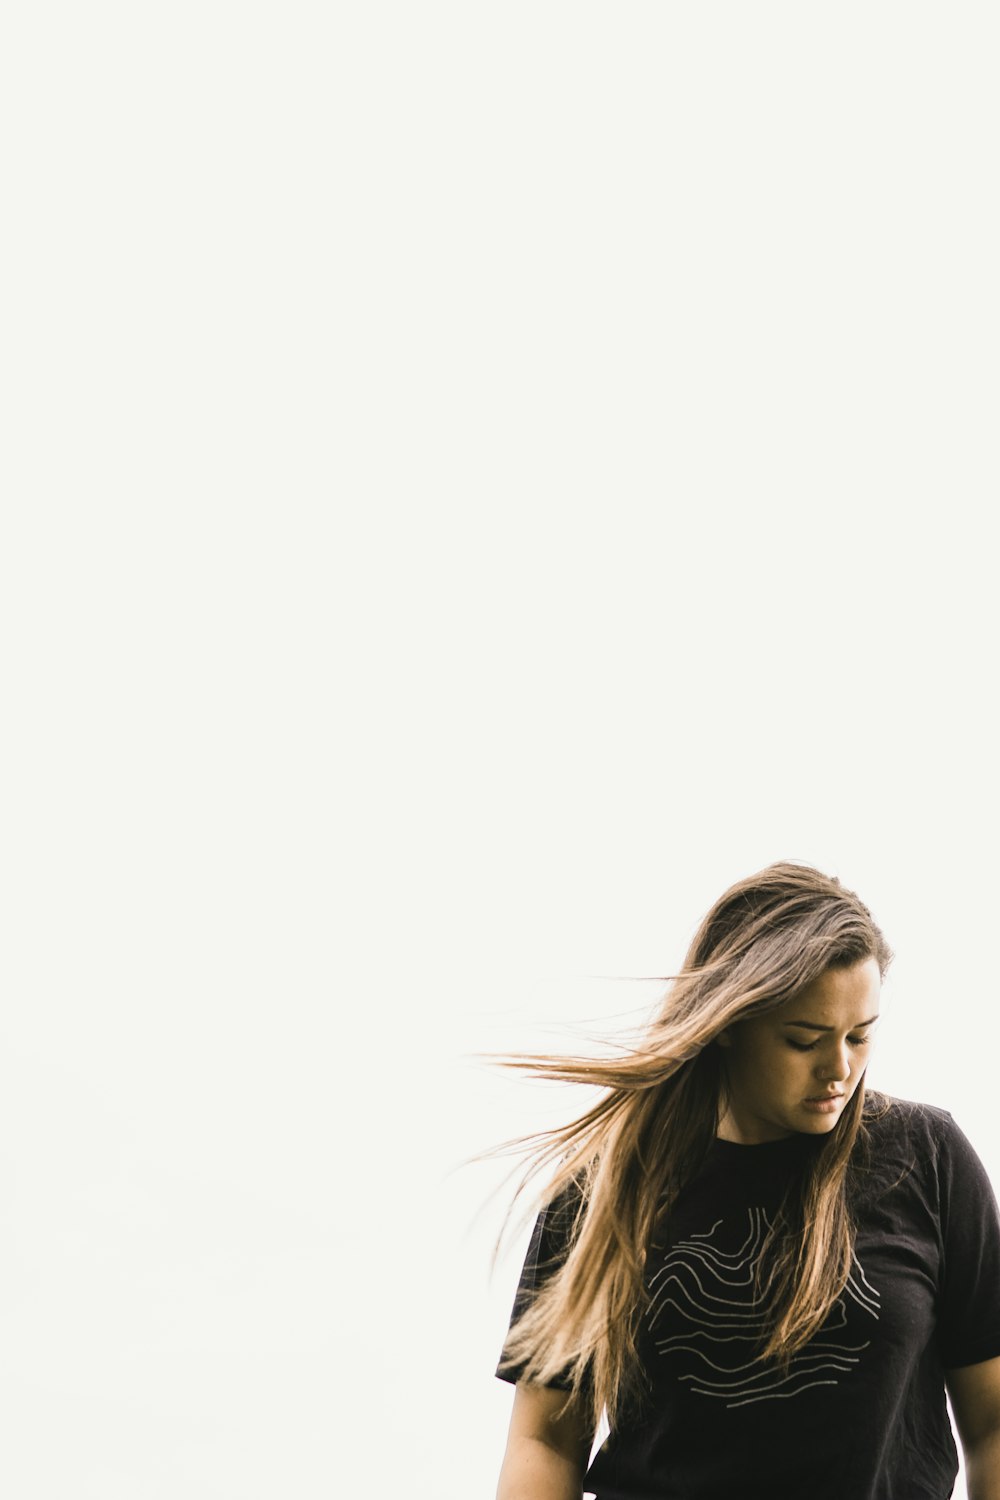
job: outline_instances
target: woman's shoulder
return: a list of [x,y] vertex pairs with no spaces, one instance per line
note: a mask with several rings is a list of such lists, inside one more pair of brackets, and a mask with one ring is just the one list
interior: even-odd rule
[[869,1090],[866,1097],[863,1118],[867,1138],[882,1159],[888,1155],[906,1157],[913,1165],[936,1163],[940,1157],[971,1151],[970,1144],[949,1110],[941,1106]]
[[891,1134],[900,1134],[910,1137],[931,1137],[939,1139],[952,1133],[958,1129],[951,1112],[942,1106],[892,1095],[881,1091],[867,1090],[863,1115],[864,1124],[871,1130]]
[[995,1191],[987,1168],[974,1146],[947,1108],[883,1095],[866,1098],[864,1118],[867,1128],[859,1137],[857,1154],[853,1159],[853,1186],[866,1213],[891,1211],[906,1214],[900,1204],[919,1205],[919,1211],[946,1226],[949,1234],[974,1234],[980,1232],[1000,1245]]
[[881,1091],[867,1090],[863,1116],[864,1123],[870,1129],[914,1135],[947,1133],[955,1124],[950,1112],[942,1107],[925,1102],[902,1098]]

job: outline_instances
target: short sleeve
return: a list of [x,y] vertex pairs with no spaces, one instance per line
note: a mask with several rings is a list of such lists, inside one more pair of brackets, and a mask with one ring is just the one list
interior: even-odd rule
[[[536,1219],[516,1291],[508,1332],[523,1314],[547,1279],[561,1267],[568,1255],[581,1198],[580,1187],[574,1182],[557,1194]],[[514,1385],[523,1375],[523,1364],[508,1364],[504,1349],[496,1373],[497,1377]],[[567,1379],[557,1378],[547,1383],[558,1389],[569,1389],[570,1383]]]
[[1000,1216],[993,1188],[981,1160],[958,1125],[948,1115],[938,1162],[943,1257],[943,1274],[938,1314],[938,1329],[941,1358],[945,1369],[963,1367],[1000,1356]]

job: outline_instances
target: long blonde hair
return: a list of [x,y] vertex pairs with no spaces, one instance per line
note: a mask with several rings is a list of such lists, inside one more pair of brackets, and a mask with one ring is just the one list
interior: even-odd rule
[[[642,1392],[635,1339],[644,1303],[643,1277],[647,1250],[679,1192],[703,1164],[715,1138],[724,1095],[724,1075],[715,1039],[725,1026],[777,1009],[827,970],[875,958],[883,977],[893,956],[866,906],[837,880],[804,865],[782,861],[732,886],[707,913],[658,1013],[636,1045],[606,1059],[529,1055],[506,1058],[504,1064],[547,1079],[602,1086],[600,1100],[573,1122],[515,1143],[530,1156],[522,1186],[545,1168],[555,1168],[545,1198],[576,1203],[566,1258],[547,1276],[508,1334],[503,1361],[525,1381],[564,1382],[571,1400],[589,1409],[595,1429],[605,1409],[612,1426],[628,1401]],[[836,1125],[810,1157],[795,1191],[788,1192],[760,1256],[770,1331],[758,1357],[786,1363],[817,1332],[848,1280],[854,1234],[849,1202],[849,1169],[863,1147],[865,1090],[863,1079]]]

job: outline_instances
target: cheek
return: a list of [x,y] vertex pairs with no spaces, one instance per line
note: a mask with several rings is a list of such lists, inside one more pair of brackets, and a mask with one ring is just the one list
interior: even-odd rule
[[798,1081],[808,1074],[813,1066],[814,1058],[813,1054],[799,1052],[782,1042],[770,1047],[766,1062],[766,1071],[770,1078],[776,1080],[784,1080],[791,1087],[797,1087]]
[[791,1086],[797,1089],[804,1084],[812,1081],[819,1061],[818,1052],[800,1052],[785,1045],[784,1050],[783,1071]]

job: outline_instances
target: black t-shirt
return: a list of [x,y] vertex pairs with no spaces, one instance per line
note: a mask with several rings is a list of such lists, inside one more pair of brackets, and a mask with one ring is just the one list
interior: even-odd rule
[[[870,1114],[871,1168],[860,1176],[853,1203],[857,1232],[852,1276],[823,1326],[787,1369],[755,1361],[764,1320],[754,1296],[754,1267],[765,1233],[793,1175],[824,1138],[799,1135],[752,1147],[717,1140],[701,1173],[679,1194],[665,1229],[647,1255],[648,1302],[637,1341],[648,1393],[641,1408],[626,1415],[595,1456],[583,1487],[603,1500],[914,1500],[948,1500],[957,1474],[957,1454],[945,1403],[944,1371],[1000,1356],[1000,1222],[989,1178],[970,1144],[947,1111],[883,1097],[887,1112]],[[538,1217],[519,1287],[514,1318],[548,1269],[560,1261],[571,1216],[564,1198]],[[501,1378],[516,1382],[517,1370],[497,1371]]]

